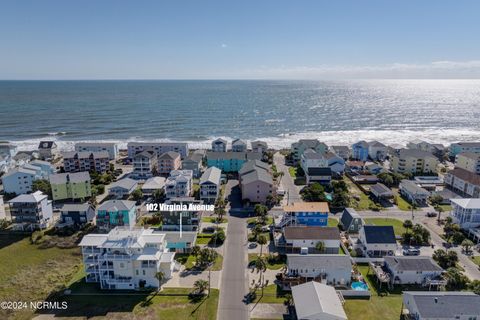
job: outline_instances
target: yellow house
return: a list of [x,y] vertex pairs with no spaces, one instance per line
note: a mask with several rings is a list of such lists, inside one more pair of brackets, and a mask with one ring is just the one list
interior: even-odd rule
[[52,196],[54,201],[70,199],[69,200],[85,199],[91,196],[91,189],[90,176],[88,172],[79,172],[77,173],[65,173],[50,175],[50,182],[52,190]]
[[393,155],[391,161],[391,169],[395,172],[404,174],[408,173],[413,174],[424,174],[435,173],[439,162],[437,158],[433,154],[421,150],[409,149],[400,149],[399,152]]

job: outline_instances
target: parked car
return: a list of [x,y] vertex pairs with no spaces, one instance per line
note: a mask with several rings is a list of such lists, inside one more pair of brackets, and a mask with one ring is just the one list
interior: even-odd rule
[[403,251],[403,255],[406,256],[415,256],[420,255],[420,251],[419,249],[411,248],[407,248],[409,249],[404,249]]
[[248,247],[250,248],[248,249],[252,249],[257,247],[257,243],[253,242],[250,242]]
[[437,215],[437,213],[435,212],[429,212],[425,215],[428,217],[436,217]]

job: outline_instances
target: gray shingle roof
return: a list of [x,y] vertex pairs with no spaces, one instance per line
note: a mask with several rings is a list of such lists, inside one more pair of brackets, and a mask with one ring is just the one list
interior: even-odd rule
[[168,151],[170,152],[166,152],[160,155],[158,158],[159,159],[175,160],[175,159],[180,157],[180,154],[176,152],[172,151]]
[[135,207],[135,203],[134,201],[122,200],[109,200],[104,203],[98,207],[98,210],[103,211],[123,211],[127,210],[128,212],[131,208]]
[[73,183],[78,183],[83,182],[90,181],[90,176],[88,172],[78,172],[76,173],[63,173],[50,175],[49,179],[51,184],[63,184],[68,182],[66,181],[69,181]]
[[284,230],[284,235],[287,240],[293,239],[326,240],[340,240],[340,235],[339,231],[337,227],[329,227],[307,226],[287,226]]
[[269,166],[267,163],[257,160],[252,160],[245,163],[244,163],[238,173],[241,177],[243,175],[251,172],[257,168],[263,169],[263,170],[267,171],[269,170]]
[[203,173],[200,179],[200,185],[204,184],[205,183],[211,183],[216,185],[220,185],[221,175],[221,170],[215,167],[210,167]]
[[60,210],[63,211],[68,212],[66,211],[82,212],[86,211],[92,206],[88,203],[85,203],[81,204],[64,204]]
[[431,257],[425,256],[386,256],[384,259],[389,268],[393,270],[400,271],[444,271]]
[[242,185],[245,185],[253,182],[260,181],[264,182],[268,184],[273,184],[273,180],[270,174],[266,171],[262,169],[256,168],[255,170],[242,176],[242,180],[241,181]]
[[110,189],[117,187],[123,188],[129,190],[135,186],[136,184],[137,186],[137,181],[129,178],[126,178],[119,180],[111,184]]

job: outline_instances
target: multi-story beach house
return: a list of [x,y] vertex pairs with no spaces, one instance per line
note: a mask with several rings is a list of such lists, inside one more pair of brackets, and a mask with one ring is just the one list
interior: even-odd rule
[[255,140],[257,141],[252,141],[251,144],[252,152],[264,153],[268,150],[268,146],[267,142],[259,140]]
[[[197,231],[204,211],[198,210],[199,211],[191,210],[173,210],[171,211],[162,211],[160,212],[163,218],[162,230],[179,231],[181,226],[183,231]],[[195,205],[203,205],[203,200],[197,200],[192,197],[179,197],[177,198],[171,198],[165,201],[165,204],[170,205],[184,205],[188,207],[190,204]]]
[[465,197],[480,198],[480,175],[474,173],[461,168],[456,168],[446,173],[444,180],[446,186],[450,189],[456,192]]
[[420,140],[416,140],[411,142],[407,143],[407,148],[410,149],[414,149],[423,151],[431,153],[438,157],[442,158],[445,152],[445,146],[441,144],[435,144]]
[[193,172],[190,170],[174,170],[170,172],[170,176],[167,179],[165,186],[165,194],[167,198],[171,198],[188,197],[192,194],[192,186]]
[[378,257],[391,256],[395,255],[397,248],[397,244],[395,236],[393,226],[383,226],[365,225],[360,229],[359,234],[360,248],[366,256],[373,257]]
[[128,197],[138,186],[138,182],[135,180],[128,178],[123,178],[111,184],[108,192],[110,196],[111,196],[117,199],[122,199],[120,198]]
[[105,143],[85,142],[75,143],[75,151],[80,152],[107,152],[110,160],[113,160],[117,158],[118,154],[118,147],[116,143]]
[[232,142],[232,151],[235,152],[246,152],[247,150],[247,143],[244,141],[240,139],[234,139]]
[[166,178],[164,177],[155,176],[148,179],[144,183],[141,188],[142,192],[146,195],[150,195],[154,194],[154,192],[165,189],[165,186]]
[[301,157],[306,150],[311,149],[320,154],[324,153],[328,150],[328,146],[324,143],[316,139],[302,139],[297,142],[293,143],[291,146],[291,151],[292,159],[295,163],[296,162],[300,161]]
[[47,179],[54,171],[53,167],[50,163],[43,161],[38,161],[36,160],[15,169],[9,171],[4,175],[2,176],[2,180],[3,188],[5,193],[12,193],[17,195],[22,194],[28,193],[32,191],[32,185],[35,180],[43,179]]
[[327,202],[295,202],[287,206],[283,206],[284,214],[281,221],[277,226],[282,228],[288,225],[324,226],[327,226],[328,222],[328,217],[330,210]]
[[83,225],[87,223],[92,222],[95,216],[95,210],[93,206],[89,203],[81,203],[77,204],[65,204],[61,207],[60,212],[60,223],[65,224],[79,225]]
[[480,174],[480,153],[476,154],[477,153],[467,152],[465,153],[461,153],[456,156],[455,161],[455,167],[463,169],[476,174]]
[[8,201],[12,223],[17,224],[22,226],[22,229],[26,229],[31,230],[40,228],[41,229],[47,228],[53,221],[53,213],[51,200],[50,202],[47,196],[40,191],[29,194],[22,194]]
[[133,159],[134,155],[140,152],[145,151],[154,151],[157,155],[157,156],[162,154],[166,152],[172,151],[176,152],[180,154],[182,159],[188,156],[189,151],[188,144],[179,142],[129,142],[127,145],[129,159]]
[[3,141],[4,142],[0,142],[0,155],[9,156],[7,157],[13,158],[17,153],[17,146],[11,143]]
[[96,217],[96,225],[101,229],[105,230],[109,230],[117,226],[129,226],[131,227],[135,225],[137,218],[137,208],[134,201],[122,200],[108,200],[102,204],[97,208]]
[[78,152],[75,151],[71,152],[66,152],[62,153],[63,159],[64,172],[71,172],[94,171],[98,173],[105,173],[109,168],[109,162],[110,160],[108,152],[104,151],[96,152]]
[[232,173],[237,172],[240,170],[244,163],[250,160],[261,160],[262,154],[255,152],[206,152],[207,164],[208,167],[216,167],[227,173]]
[[[49,162],[36,159],[25,164],[24,166],[30,169],[34,169],[39,173],[42,178],[42,179],[46,179],[52,174],[56,171],[54,166]],[[32,168],[32,166],[36,167],[38,168]]]
[[51,186],[52,192],[52,196],[54,201],[65,200],[84,200],[92,196],[90,177],[89,172],[78,172],[76,173],[65,173],[55,174],[51,175],[49,179]]
[[430,279],[431,280],[439,278],[444,271],[431,257],[427,256],[384,256],[384,267],[390,275],[391,284],[410,285],[408,284],[426,285]]
[[371,159],[375,161],[380,160],[378,161],[382,161],[386,158],[387,154],[387,146],[377,141],[372,141],[368,143],[368,154],[370,158]]
[[480,142],[461,142],[457,143],[453,143],[450,145],[449,152],[450,157],[455,158],[458,154],[463,153],[469,152],[473,153],[480,154]]
[[184,170],[192,170],[194,178],[198,178],[201,174],[203,166],[203,159],[205,155],[205,151],[203,150],[196,150],[185,159],[182,162],[181,168]]
[[226,152],[227,150],[227,141],[223,139],[219,138],[211,142],[212,152]]
[[410,203],[414,203],[417,205],[426,205],[428,197],[430,196],[430,192],[423,188],[418,185],[414,181],[405,179],[400,181],[399,187],[399,191],[402,196],[407,199]]
[[435,173],[439,162],[437,157],[430,153],[425,151],[412,149],[402,149],[398,152],[393,154],[391,158],[391,168],[394,172],[399,173],[405,174],[407,173],[416,175],[419,174],[430,174]]
[[[310,253],[333,254],[338,254],[340,246],[340,233],[337,227],[304,226],[303,226],[285,226],[283,234],[283,244],[286,253]],[[323,242],[323,249],[321,252],[317,250],[317,245],[319,242]],[[282,244],[281,240],[279,244]]]
[[365,141],[362,140],[352,145],[352,157],[354,160],[363,161],[367,161],[369,154],[369,144]]
[[346,161],[350,158],[351,154],[350,148],[348,146],[336,145],[337,146],[332,146],[331,145],[330,150],[337,155],[342,158]]
[[157,154],[153,151],[143,151],[138,153],[133,156],[133,168],[132,177],[139,179],[147,179],[153,176],[156,169],[158,172]]
[[287,254],[287,272],[288,276],[306,278],[307,280],[320,279],[324,283],[331,285],[341,285],[346,286],[350,285],[351,281],[352,264],[351,259],[348,255],[336,254]]
[[58,146],[57,145],[54,141],[40,141],[38,148],[40,158],[44,160],[48,160],[56,158],[59,154]]
[[99,283],[101,289],[116,290],[137,290],[145,288],[158,288],[159,282],[156,277],[157,272],[162,272],[167,280],[171,278],[175,267],[174,252],[168,252],[165,233],[157,232],[152,229],[134,228],[135,229],[116,227],[107,234],[89,234],[84,236],[79,245],[82,251],[86,282],[92,283]]
[[269,198],[274,195],[274,191],[273,179],[267,164],[257,160],[258,161],[249,161],[243,165],[239,173],[239,181],[242,194],[242,200],[247,200],[252,203],[260,203],[265,204]]
[[221,170],[215,167],[210,167],[203,173],[200,179],[199,186],[200,184],[200,200],[207,204],[214,204],[218,197],[220,191],[221,185]]
[[180,169],[181,165],[181,158],[180,154],[176,152],[171,151],[162,154],[158,156],[158,173],[165,176],[169,175],[171,171]]
[[450,216],[452,217],[454,222],[458,224],[462,229],[468,230],[471,228],[476,228],[480,226],[480,198],[461,198],[459,199],[451,199],[451,203],[452,209],[450,212]]

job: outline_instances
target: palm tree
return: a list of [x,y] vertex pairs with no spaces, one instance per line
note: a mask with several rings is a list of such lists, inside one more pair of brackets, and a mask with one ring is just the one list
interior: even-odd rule
[[471,247],[475,246],[473,245],[475,244],[471,241],[472,240],[466,239],[462,241],[461,245],[464,249],[464,250],[467,255],[470,251]]
[[165,274],[161,271],[159,271],[155,273],[155,277],[158,281],[158,291],[160,291],[161,287],[161,283],[165,278]]
[[196,245],[194,245],[191,250],[191,254],[196,258],[197,261],[198,255],[199,255],[201,250],[200,246]]
[[405,228],[407,232],[411,229],[412,229],[413,225],[412,221],[410,220],[405,220],[403,223],[403,227]]
[[434,207],[436,208],[434,209],[438,212],[438,216],[437,220],[439,224],[441,220],[440,216],[441,218],[441,214],[444,210],[443,207],[442,207],[438,205]]
[[260,250],[260,256],[262,256],[263,246],[264,244],[265,246],[268,242],[268,241],[267,237],[264,234],[260,234],[257,238],[256,241],[260,246],[261,247]]
[[263,272],[266,271],[267,267],[267,263],[265,258],[259,255],[255,261],[255,268],[260,274],[259,282],[262,289],[262,297],[263,295],[264,281],[263,276]]
[[325,249],[325,243],[322,241],[318,241],[315,246],[316,250],[320,251],[318,252],[323,252]]
[[201,279],[194,281],[194,288],[198,295],[199,294],[203,294],[203,293],[209,286],[209,285],[208,281]]

